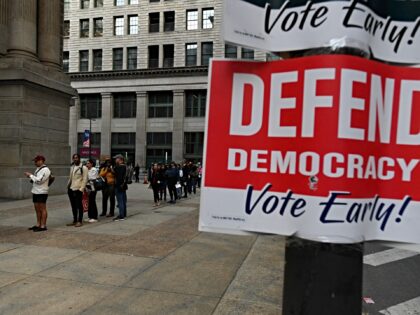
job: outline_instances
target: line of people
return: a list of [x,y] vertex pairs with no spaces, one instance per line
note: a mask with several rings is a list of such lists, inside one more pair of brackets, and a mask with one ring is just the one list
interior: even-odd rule
[[[83,224],[84,208],[83,203],[83,195],[88,194],[88,217],[87,222],[93,223],[98,221],[98,211],[96,203],[96,197],[98,189],[102,190],[103,197],[102,204],[102,212],[99,216],[113,217],[115,208],[115,200],[117,200],[117,205],[119,212],[112,221],[118,221],[125,220],[127,216],[127,196],[126,191],[133,175],[131,169],[125,165],[124,158],[122,155],[115,155],[114,162],[108,157],[98,171],[95,167],[95,162],[90,159],[83,165],[79,154],[73,154],[69,177],[67,184],[67,191],[72,211],[73,221],[67,224],[67,226],[81,227]],[[48,216],[46,204],[48,198],[49,186],[52,182],[52,175],[50,170],[45,163],[46,159],[43,155],[37,155],[33,160],[36,167],[35,173],[25,172],[24,175],[29,178],[32,184],[32,189],[33,201],[36,214],[37,223],[28,229],[36,232],[47,231],[47,218]],[[110,204],[109,214],[107,214],[108,199]],[[98,180],[102,181],[102,185],[98,187]]]
[[191,162],[185,162],[181,165],[173,162],[169,164],[153,163],[148,172],[148,178],[153,194],[155,206],[159,206],[161,201],[167,201],[167,196],[166,191],[168,190],[170,199],[167,203],[176,203],[176,201],[182,198],[187,198],[189,194],[196,194],[196,189],[201,187],[202,168],[200,163],[195,164]]

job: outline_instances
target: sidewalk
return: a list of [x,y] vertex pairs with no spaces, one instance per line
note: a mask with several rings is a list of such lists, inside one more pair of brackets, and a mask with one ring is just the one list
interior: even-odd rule
[[[82,228],[67,227],[66,223],[73,221],[67,195],[51,196],[47,204],[49,215],[47,232],[35,233],[26,229],[35,223],[32,200],[0,202],[0,314],[113,314],[281,314],[284,256],[284,238],[277,236],[235,236],[198,232],[198,217],[199,195],[183,200],[174,205],[164,204],[153,208],[152,192],[146,185],[133,183],[128,190],[128,220],[113,223],[110,217],[93,224],[85,223]],[[100,209],[102,196],[98,192],[97,203]]]

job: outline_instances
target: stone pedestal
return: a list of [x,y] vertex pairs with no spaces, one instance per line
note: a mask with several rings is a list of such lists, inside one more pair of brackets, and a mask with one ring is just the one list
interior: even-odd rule
[[22,174],[26,171],[33,172],[35,168],[32,158],[38,154],[44,155],[47,159],[46,163],[51,169],[57,179],[50,188],[50,194],[57,194],[66,192],[66,183],[69,170],[69,164],[70,148],[68,144],[69,112],[69,102],[74,90],[70,86],[67,76],[60,72],[36,62],[32,62],[24,58],[0,58],[0,180],[0,198],[23,199],[31,196],[31,185],[28,179]]

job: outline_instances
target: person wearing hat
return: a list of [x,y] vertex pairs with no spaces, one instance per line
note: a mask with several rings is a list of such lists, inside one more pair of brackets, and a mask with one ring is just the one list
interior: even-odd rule
[[126,177],[127,173],[127,168],[124,162],[124,157],[120,154],[114,157],[116,165],[115,168],[115,192],[118,204],[119,211],[119,215],[112,220],[116,221],[125,220],[127,213],[126,202],[127,204],[127,197],[126,193],[127,187],[127,181]]
[[24,173],[25,176],[31,179],[32,187],[33,201],[37,220],[37,224],[28,229],[36,232],[47,231],[46,221],[47,223],[47,212],[46,203],[48,196],[48,192],[49,188],[48,184],[51,173],[49,169],[45,164],[45,157],[41,155],[37,155],[33,160],[36,167],[34,174],[27,172]]

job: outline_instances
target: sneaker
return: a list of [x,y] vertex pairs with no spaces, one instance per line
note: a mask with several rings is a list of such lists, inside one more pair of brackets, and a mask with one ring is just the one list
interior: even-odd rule
[[118,216],[114,218],[113,221],[119,221],[122,219]]
[[74,222],[66,224],[66,226],[75,226],[77,222]]
[[84,225],[83,224],[82,222],[77,222],[74,226],[76,227],[80,227]]
[[88,222],[90,223],[94,223],[99,221],[96,219],[89,219]]
[[86,222],[90,222],[91,219],[89,218],[87,218],[82,221]]
[[37,229],[33,229],[33,232],[38,232],[47,231],[47,227],[42,228],[40,227],[35,228]]
[[120,218],[119,221],[123,221],[127,218]]
[[37,226],[35,225],[27,229],[30,230],[34,230],[40,227]]

